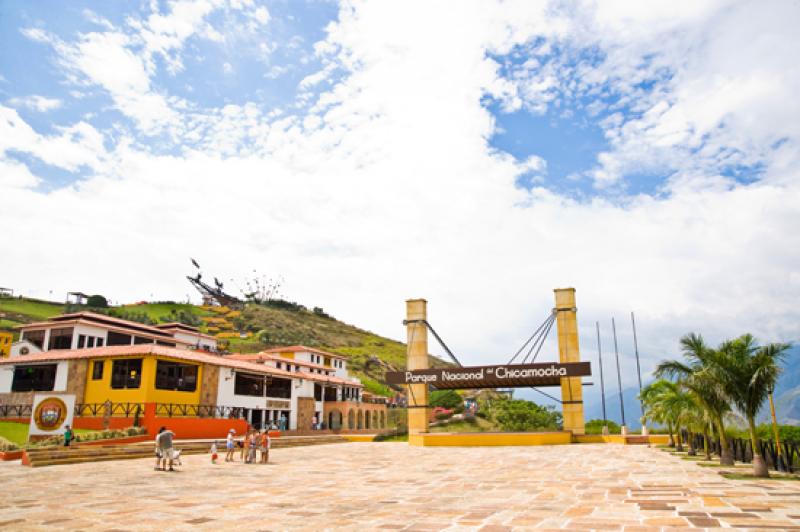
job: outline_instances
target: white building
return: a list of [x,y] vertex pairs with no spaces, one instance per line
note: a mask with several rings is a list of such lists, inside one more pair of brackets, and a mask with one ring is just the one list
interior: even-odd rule
[[11,357],[22,356],[50,350],[73,350],[109,346],[153,344],[169,347],[215,351],[217,346],[216,339],[212,336],[203,334],[197,329],[187,325],[174,323],[152,326],[91,312],[79,312],[52,317],[46,321],[27,324],[19,327],[21,339],[11,346]]

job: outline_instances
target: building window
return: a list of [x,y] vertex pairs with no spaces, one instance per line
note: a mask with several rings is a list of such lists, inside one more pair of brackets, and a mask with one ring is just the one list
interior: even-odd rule
[[84,348],[84,347],[86,344],[86,336],[84,335],[79,335],[78,340],[77,348],[80,349]]
[[13,392],[42,391],[52,391],[54,388],[57,364],[50,364],[48,365],[31,365],[15,366],[11,390]]
[[141,344],[150,344],[154,343],[154,339],[145,338],[136,336],[135,338],[134,336],[134,344],[138,345]]
[[52,329],[50,333],[49,345],[48,350],[56,350],[71,349],[73,333],[73,328],[63,328],[59,329]]
[[90,336],[86,338],[88,339],[87,340],[86,344],[87,348],[93,348],[95,345],[95,337]]
[[186,391],[191,392],[196,390],[197,386],[198,365],[182,364],[162,361],[158,360],[157,364],[155,385],[156,389],[169,390]]
[[322,387],[319,383],[314,383],[314,397],[315,401],[321,401],[322,399]]
[[174,343],[157,340],[156,343],[158,345],[172,347],[176,347],[176,344]]
[[124,345],[131,345],[131,337],[130,335],[109,331],[107,339],[107,346]]
[[24,331],[21,335],[20,339],[25,340],[35,345],[41,349],[44,349],[45,330],[35,330],[33,331]]
[[291,399],[291,379],[276,378],[272,378],[268,386],[267,395],[269,397],[276,398]]
[[102,380],[103,376],[104,364],[104,360],[94,360],[92,368],[92,380]]
[[104,339],[102,337],[98,337],[96,340],[96,342],[95,346],[98,347],[102,347],[104,343]]
[[135,389],[140,388],[141,378],[142,359],[123,359],[121,360],[113,360],[111,386],[114,389],[122,389],[126,388]]
[[265,381],[264,376],[237,372],[235,375],[235,382],[234,391],[235,395],[262,397],[265,395]]

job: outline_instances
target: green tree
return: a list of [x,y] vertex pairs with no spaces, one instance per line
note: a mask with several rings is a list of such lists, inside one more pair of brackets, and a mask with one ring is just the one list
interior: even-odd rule
[[721,385],[730,400],[747,419],[753,453],[753,465],[754,475],[758,477],[769,477],[768,469],[759,447],[755,418],[768,397],[769,391],[773,389],[781,371],[779,364],[790,344],[774,343],[759,347],[753,335],[745,334],[736,339],[724,342],[716,351],[714,376]]
[[108,308],[108,302],[106,298],[101,295],[97,294],[88,297],[87,302],[87,306],[97,308]]
[[544,407],[532,402],[523,400],[503,399],[492,402],[492,415],[495,421],[503,431],[515,432],[549,430],[560,430],[562,425],[561,414],[555,411],[553,407]]
[[463,398],[454,390],[436,390],[431,392],[429,400],[430,407],[440,407],[455,410],[463,409]]
[[[724,420],[725,416],[731,409],[729,401],[721,384],[715,376],[716,360],[715,351],[706,345],[701,335],[693,333],[689,333],[680,339],[684,361],[673,360],[660,363],[656,370],[655,376],[675,378],[680,384],[693,393],[698,403],[705,411],[712,424],[716,427],[720,440],[721,451],[720,456],[720,465],[733,465],[734,461],[726,434]],[[704,428],[704,435],[708,436],[708,429]]]

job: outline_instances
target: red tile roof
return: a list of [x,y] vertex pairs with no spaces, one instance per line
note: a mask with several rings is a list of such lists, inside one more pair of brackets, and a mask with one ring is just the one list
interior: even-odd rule
[[265,353],[300,352],[309,352],[339,359],[347,359],[347,357],[342,355],[332,353],[301,345],[294,345],[292,346],[279,347],[268,349],[261,352]]

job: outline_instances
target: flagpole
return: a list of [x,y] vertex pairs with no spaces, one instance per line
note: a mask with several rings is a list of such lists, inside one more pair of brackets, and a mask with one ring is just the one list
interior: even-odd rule
[[642,391],[642,383],[639,354],[635,320],[633,311],[631,311],[631,317],[636,361],[639,391],[639,396],[640,408],[642,416],[642,435],[647,436],[648,432],[641,395]]
[[601,342],[600,339],[599,322],[596,322],[597,339],[597,343],[599,362],[601,393],[602,406],[603,424],[603,428],[602,430],[604,435],[608,435],[608,426],[606,408],[606,404],[604,386],[604,380],[602,358]]
[[621,417],[622,422],[621,433],[623,436],[627,435],[627,430],[625,418],[624,404],[621,380],[621,375],[619,359],[618,345],[614,318],[612,316],[612,328],[614,343],[616,362],[616,366],[618,377],[618,385],[620,401]]

